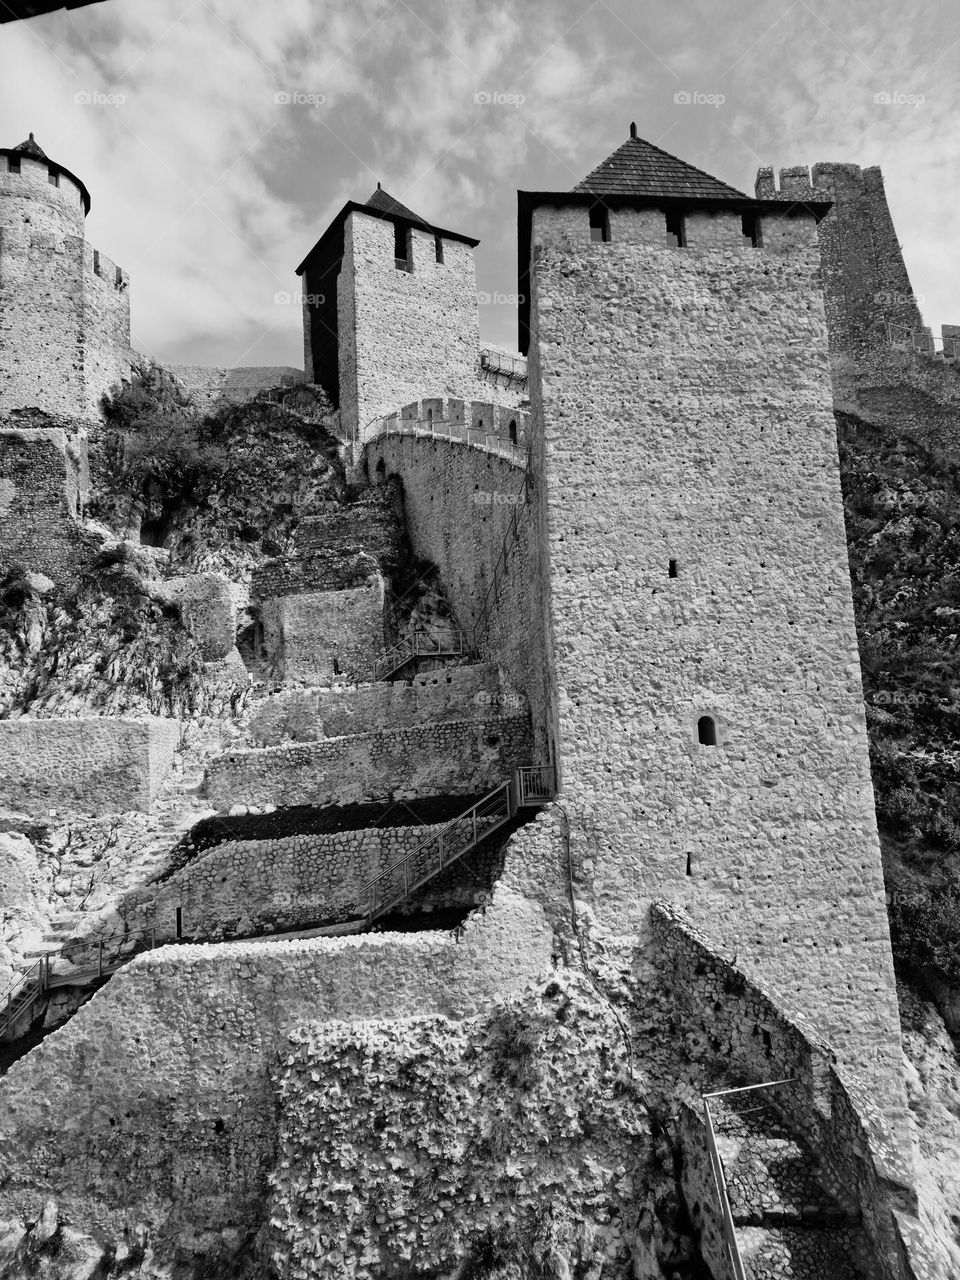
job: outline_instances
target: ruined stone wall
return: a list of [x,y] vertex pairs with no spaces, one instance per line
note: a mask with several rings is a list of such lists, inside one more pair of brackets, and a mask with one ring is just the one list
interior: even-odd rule
[[531,748],[527,716],[490,716],[482,722],[449,721],[287,746],[224,753],[209,765],[206,792],[212,805],[224,811],[236,803],[251,805],[346,804],[434,795],[479,794],[511,778],[515,769],[529,760]]
[[383,609],[384,599],[383,579],[376,572],[367,584],[349,589],[307,592],[264,601],[262,612],[265,646],[281,679],[293,682],[315,683],[341,675],[354,679],[370,678],[376,657],[383,647],[384,633]]
[[150,716],[140,720],[92,717],[80,719],[0,720],[0,794],[6,807],[32,814],[45,814],[51,810],[79,811],[95,815],[126,810],[149,812],[158,789],[171,766],[180,735],[179,722]]
[[129,277],[84,242],[84,213],[79,187],[62,173],[57,186],[50,184],[48,163],[23,155],[20,174],[0,172],[0,411],[33,406],[49,411],[98,418],[101,394],[129,372]]
[[178,380],[198,409],[207,412],[224,405],[241,404],[253,399],[262,391],[293,386],[305,380],[304,371],[290,366],[237,367],[206,367],[168,364],[163,367]]
[[[461,1024],[437,1018],[344,1026],[310,1024],[298,1031],[279,1073],[279,1156],[270,1208],[270,1251],[278,1275],[363,1280],[410,1273],[407,1259],[416,1258],[416,1274],[437,1276],[477,1273],[488,1253],[502,1252],[504,1262],[531,1256],[543,1261],[543,1274],[623,1280],[656,1272],[638,1268],[637,1227],[653,1181],[648,1118],[623,1085],[617,1025],[592,993],[567,977]],[[500,1273],[523,1274],[519,1268],[503,1266]],[[524,1060],[524,1045],[536,1050]]]
[[[221,842],[166,879],[123,895],[96,926],[90,936],[119,932],[124,925],[132,932],[156,927],[158,942],[175,940],[179,907],[183,934],[197,941],[310,928],[360,917],[370,904],[364,886],[401,859],[414,854],[440,827],[428,825],[374,828],[325,834],[296,834],[278,838]],[[494,849],[470,855],[469,869],[440,885],[431,884],[417,894],[417,910],[476,905],[477,892],[488,892],[498,860]],[[409,862],[412,880],[428,866],[425,858]]]
[[15,565],[44,574],[57,583],[72,583],[91,555],[91,539],[84,534],[77,521],[79,491],[77,459],[63,430],[0,428],[0,574]]
[[442,1015],[460,1019],[550,973],[551,935],[537,909],[500,890],[485,915],[470,921],[458,942],[442,933],[368,935],[343,939],[169,947],[137,957],[0,1081],[0,1159],[5,1171],[0,1218],[19,1210],[36,1215],[54,1184],[63,1214],[90,1227],[102,1226],[110,1240],[139,1223],[184,1250],[230,1255],[263,1222],[268,1173],[276,1160],[277,1104],[270,1074],[280,1055],[288,1056],[291,1031],[305,1022]]
[[370,420],[422,396],[451,396],[516,404],[516,392],[490,386],[481,379],[479,317],[473,249],[461,241],[443,239],[443,263],[436,262],[434,235],[414,228],[409,232],[411,271],[396,268],[393,222],[354,211],[346,220],[343,262],[338,282],[338,318],[341,421],[347,438],[361,438]]
[[[652,210],[620,215],[611,243],[590,242],[585,208],[535,211],[533,332],[538,367],[530,370],[535,432],[542,432],[562,802],[571,816],[572,854],[588,868],[588,896],[602,928],[641,931],[651,898],[663,894],[688,902],[695,919],[737,948],[739,956],[782,994],[788,1012],[807,1011],[844,1061],[856,1067],[898,1113],[903,1098],[898,1019],[849,579],[815,225],[811,216],[762,218],[763,249],[752,248],[742,235],[739,214],[690,217],[687,249],[663,248],[663,216]],[[713,718],[718,745],[700,743],[699,718]]]
[[[786,1079],[796,1082],[764,1094],[818,1156],[818,1180],[842,1204],[855,1203],[886,1278],[946,1274],[926,1263],[918,1247],[915,1272],[903,1270],[895,1211],[916,1216],[918,1205],[909,1141],[905,1143],[902,1123],[888,1124],[874,1096],[838,1068],[832,1049],[813,1029],[810,1018],[788,1017],[779,997],[731,957],[730,948],[714,944],[674,907],[659,903],[652,911],[654,941],[665,986],[675,1003],[688,1041],[700,1040],[722,1061],[729,1078],[742,1077],[744,1084]],[[706,1159],[701,1144],[686,1145],[685,1160]],[[700,1185],[708,1185],[709,1175],[701,1168]]]
[[501,690],[498,670],[492,663],[463,666],[444,666],[413,677],[410,681],[387,681],[357,686],[339,686],[307,692],[292,691],[271,695],[251,715],[247,732],[257,745],[277,745],[285,740],[307,741],[452,720],[487,720],[491,714],[522,714],[527,706],[521,695]]
[[175,576],[155,584],[155,592],[178,605],[184,624],[198,640],[204,660],[211,661],[227,657],[234,648],[236,633],[236,606],[230,582],[222,575],[214,572]]
[[[435,564],[458,625],[474,633],[482,657],[499,665],[508,685],[527,696],[531,710],[536,760],[545,760],[548,750],[547,643],[543,559],[546,541],[542,534],[544,516],[525,483],[523,468],[510,461],[461,443],[390,434],[371,441],[364,451],[365,470],[375,479],[382,461],[384,477],[398,476],[403,485],[408,534],[414,554]],[[516,537],[506,541],[516,513]]]

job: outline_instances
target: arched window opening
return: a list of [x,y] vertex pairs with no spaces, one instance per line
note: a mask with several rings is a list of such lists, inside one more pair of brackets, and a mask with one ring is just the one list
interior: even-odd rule
[[509,440],[511,444],[516,445],[518,440],[517,429],[517,425],[515,420],[511,420],[508,427]]
[[717,738],[716,723],[713,717],[709,716],[703,716],[698,719],[698,741],[701,745],[712,746],[717,746]]

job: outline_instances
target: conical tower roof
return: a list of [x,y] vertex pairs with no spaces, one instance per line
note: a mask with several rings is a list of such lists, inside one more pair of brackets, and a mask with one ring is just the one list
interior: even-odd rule
[[746,194],[729,186],[718,179],[666,152],[636,135],[636,126],[632,124],[630,137],[573,189],[600,195],[639,195],[645,197],[681,197],[716,200],[749,200]]
[[47,159],[46,154],[35,141],[34,135],[31,131],[27,140],[21,143],[16,147],[12,149],[15,153],[24,154],[37,159]]

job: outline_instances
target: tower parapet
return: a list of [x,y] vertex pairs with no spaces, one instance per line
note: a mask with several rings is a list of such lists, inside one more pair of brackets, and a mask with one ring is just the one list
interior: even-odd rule
[[0,411],[36,407],[51,413],[97,418],[102,394],[129,372],[130,360],[129,281],[128,275],[84,241],[84,220],[90,207],[89,193],[79,178],[46,156],[31,134],[27,141],[12,149],[0,149]]

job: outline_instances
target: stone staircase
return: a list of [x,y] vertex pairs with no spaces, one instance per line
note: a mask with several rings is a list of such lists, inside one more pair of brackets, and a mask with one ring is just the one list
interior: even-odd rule
[[732,1216],[746,1275],[751,1280],[872,1280],[875,1274],[870,1247],[861,1225],[859,1209],[852,1202],[843,1204],[825,1190],[818,1178],[817,1160],[804,1143],[788,1130],[775,1108],[756,1093],[726,1095],[710,1100],[717,1146],[723,1164]]

